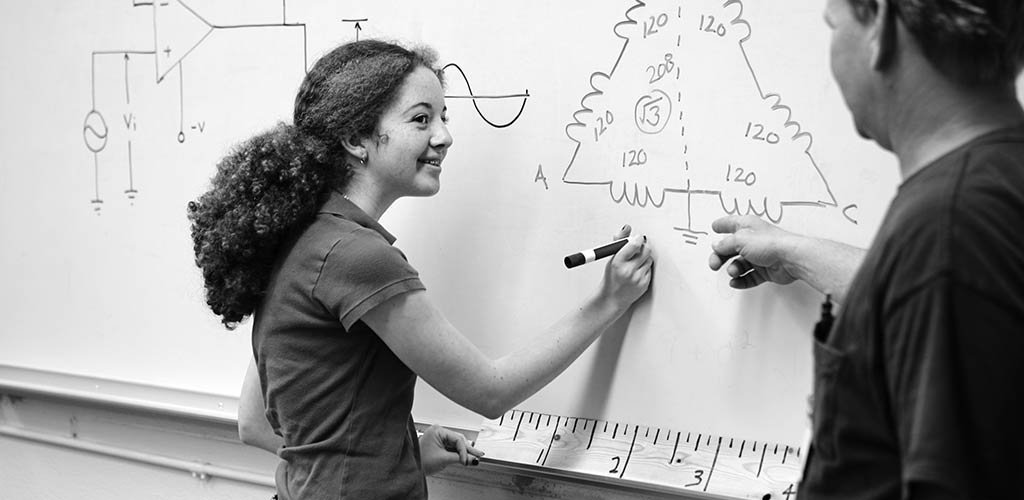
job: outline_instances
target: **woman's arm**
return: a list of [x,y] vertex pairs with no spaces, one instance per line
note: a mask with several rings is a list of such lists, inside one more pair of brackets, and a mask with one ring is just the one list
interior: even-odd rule
[[[527,342],[523,348],[496,360],[487,357],[449,322],[424,291],[415,291],[399,295],[379,305],[364,315],[362,320],[370,326],[403,362],[427,382],[453,401],[486,417],[495,418],[536,392],[557,376],[573,361],[614,321],[618,318],[648,289],[652,271],[652,259],[649,246],[645,245],[643,237],[635,236],[606,265],[605,276],[597,293],[583,302],[546,331]],[[628,235],[628,227],[622,236]]]
[[245,375],[240,396],[238,410],[238,427],[240,440],[245,444],[263,449],[275,454],[284,444],[283,438],[275,433],[266,418],[264,400],[255,362],[252,358]]

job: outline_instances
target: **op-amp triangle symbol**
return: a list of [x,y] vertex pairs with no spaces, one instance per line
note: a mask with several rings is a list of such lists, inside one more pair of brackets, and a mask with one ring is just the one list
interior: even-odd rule
[[180,0],[162,0],[154,3],[154,30],[156,58],[156,74],[158,83],[206,38],[215,28]]

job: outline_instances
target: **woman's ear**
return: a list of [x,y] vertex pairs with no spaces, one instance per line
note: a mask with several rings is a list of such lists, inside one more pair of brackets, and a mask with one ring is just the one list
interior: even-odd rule
[[341,142],[346,151],[357,159],[360,164],[365,164],[368,156],[367,148],[364,145],[364,140],[354,136],[343,138]]

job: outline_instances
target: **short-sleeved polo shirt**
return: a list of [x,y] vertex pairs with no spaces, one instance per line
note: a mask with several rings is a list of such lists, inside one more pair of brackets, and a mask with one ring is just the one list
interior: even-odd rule
[[254,316],[253,347],[267,408],[267,419],[284,440],[276,481],[280,500],[426,498],[426,489],[411,412],[416,376],[360,318],[379,304],[402,293],[426,288],[403,254],[391,244],[396,240],[375,220],[337,192],[332,192],[309,227],[283,245],[263,300]]

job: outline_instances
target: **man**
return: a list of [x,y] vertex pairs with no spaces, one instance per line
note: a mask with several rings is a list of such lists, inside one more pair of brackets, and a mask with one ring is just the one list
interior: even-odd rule
[[832,31],[831,68],[860,133],[898,156],[903,181],[868,252],[837,243],[788,233],[754,217],[728,217],[714,222],[715,231],[728,234],[713,246],[711,269],[725,268],[736,288],[803,280],[844,304],[833,330],[815,338],[813,439],[798,497],[802,499],[970,498],[983,499],[1024,498],[1024,488],[1019,484],[1024,468],[1024,244],[1024,115],[1013,83],[1024,65],[1024,3],[1019,0],[828,0],[825,18]]

